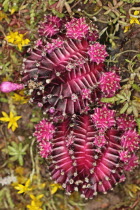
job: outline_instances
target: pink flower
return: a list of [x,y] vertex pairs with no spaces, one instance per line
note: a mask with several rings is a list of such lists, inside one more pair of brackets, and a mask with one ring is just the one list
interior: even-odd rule
[[88,34],[89,27],[87,23],[86,25],[86,21],[84,17],[82,17],[78,19],[77,18],[73,18],[70,22],[67,22],[65,26],[66,26],[67,33],[66,31],[67,38],[68,37],[74,39],[83,39],[81,38],[86,37],[87,32]]
[[61,48],[62,44],[63,46],[64,41],[59,38],[55,39],[54,38],[52,43],[50,43],[48,42],[46,46],[45,45],[45,50],[49,53],[50,53],[56,49],[57,48]]
[[138,158],[134,153],[128,160],[128,161],[127,165],[123,168],[127,171],[133,171],[131,170],[138,166]]
[[114,72],[105,72],[107,73],[103,73],[99,82],[99,86],[101,90],[105,96],[110,97],[114,96],[115,92],[119,89],[120,89],[120,80],[121,80],[119,76]]
[[0,91],[6,93],[12,92],[13,91],[20,90],[24,88],[24,85],[23,84],[19,84],[6,81],[4,83],[3,81],[0,85]]
[[52,150],[52,147],[50,142],[42,141],[43,142],[39,143],[38,148],[39,146],[39,152],[42,158],[47,158],[50,154]]
[[37,137],[37,141],[40,142],[44,141],[42,142],[46,141],[44,140],[48,141],[52,139],[53,138],[54,128],[53,124],[51,122],[47,122],[49,121],[43,119],[43,120],[39,122],[40,123],[35,126],[35,131],[33,135]]
[[99,131],[98,135],[95,135],[94,140],[94,145],[98,147],[102,147],[108,142],[105,137],[104,133],[100,132]]
[[121,115],[116,119],[118,128],[122,129],[123,130],[127,130],[131,129],[132,130],[136,128],[136,123],[133,116],[131,115],[124,114],[122,115]]
[[38,39],[35,44],[36,44],[37,48],[38,47],[43,45],[43,43],[41,39]]
[[140,139],[140,138],[138,134],[137,134],[135,130],[127,130],[129,131],[125,131],[125,132],[121,138],[121,144],[124,149],[128,149],[128,151],[133,152],[136,148],[137,150],[139,145]]
[[127,163],[130,157],[130,154],[128,154],[128,151],[122,151],[118,154],[120,155],[120,160],[126,163],[126,161]]
[[96,64],[102,63],[106,60],[105,59],[108,55],[108,54],[105,49],[106,47],[105,45],[101,45],[101,44],[97,42],[97,43],[94,44],[89,47],[88,53],[90,57],[90,58],[92,61],[98,63]]
[[90,93],[91,95],[91,90],[89,89],[83,89],[82,92],[82,99],[90,99],[91,98]]
[[46,36],[51,37],[59,32],[59,29],[61,25],[61,19],[55,16],[53,16],[49,15],[45,17],[45,21],[40,23],[39,31],[39,35],[42,36]]
[[107,129],[115,125],[116,122],[114,118],[115,116],[115,111],[113,110],[111,110],[105,106],[102,108],[96,108],[94,109],[94,113],[92,117],[93,122],[94,122],[96,127],[99,129]]

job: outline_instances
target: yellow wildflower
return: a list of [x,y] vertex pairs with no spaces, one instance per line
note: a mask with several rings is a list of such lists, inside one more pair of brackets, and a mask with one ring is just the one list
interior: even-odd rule
[[45,195],[41,194],[35,197],[33,194],[30,194],[30,196],[31,200],[32,198],[31,203],[30,205],[27,205],[27,208],[31,210],[42,210],[41,205],[42,207],[42,202],[39,200]]
[[9,35],[8,34],[5,38],[7,41],[8,42],[18,46],[19,50],[21,51],[23,46],[28,45],[28,43],[31,41],[28,39],[24,39],[25,34],[20,34],[17,32],[10,32]]
[[18,9],[17,5],[16,5],[11,8],[9,10],[11,14],[11,15],[15,13]]
[[50,188],[51,192],[51,194],[55,194],[56,193],[58,189],[63,189],[62,186],[56,183],[54,183],[50,185],[51,190]]
[[133,97],[135,100],[136,101],[140,103],[140,97],[134,96]]
[[124,33],[128,32],[130,28],[130,25],[126,26],[125,25],[124,32]]
[[20,184],[16,184],[18,185],[14,187],[15,189],[19,190],[18,194],[25,193],[26,193],[32,190],[32,189],[33,188],[29,187],[31,183],[30,179],[28,179],[25,184],[25,185]]
[[17,121],[22,117],[20,116],[13,116],[15,115],[11,112],[10,111],[10,116],[8,116],[6,112],[2,112],[3,117],[0,118],[1,121],[5,122],[9,122],[8,125],[8,130],[11,126],[12,131],[16,131],[15,130],[18,126]]
[[[136,24],[134,23],[139,24],[140,24],[140,22],[137,17],[130,17],[130,24]],[[126,25],[128,26],[125,26],[124,31],[124,33],[128,32],[129,28],[130,30],[130,25]],[[134,14],[136,16],[140,14],[140,11],[135,11]]]
[[23,96],[16,93],[14,93],[12,97],[12,99],[16,102],[21,102],[19,103],[24,104],[28,102],[28,99],[27,99]]
[[[132,17],[130,17],[130,24],[135,24],[133,23],[140,24],[140,20],[139,22],[138,18]],[[135,16],[139,15],[140,12],[139,11],[135,11],[134,14]]]
[[7,18],[7,16],[4,12],[0,11],[0,21],[1,21],[6,18]]
[[18,166],[18,168],[17,166],[15,170],[16,174],[17,174],[21,176],[24,174],[24,168],[20,166]]
[[27,208],[30,210],[43,210],[43,209],[36,205],[34,201],[33,202],[32,200],[31,205],[27,205]]

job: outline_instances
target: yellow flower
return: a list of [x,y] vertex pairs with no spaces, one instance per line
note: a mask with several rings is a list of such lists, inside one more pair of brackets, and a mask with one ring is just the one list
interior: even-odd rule
[[7,41],[8,42],[13,44],[17,46],[18,46],[19,50],[21,51],[23,46],[28,45],[30,41],[29,39],[24,39],[25,34],[20,34],[17,32],[10,32],[9,35],[8,34],[5,38]]
[[32,189],[33,188],[29,187],[31,183],[30,179],[28,179],[25,184],[25,185],[20,184],[16,184],[18,185],[14,187],[15,189],[19,190],[18,194],[25,193],[26,193],[32,190]]
[[[132,17],[130,17],[130,24],[135,24],[133,23],[140,24],[140,20],[139,22],[138,18]],[[139,15],[140,12],[139,11],[135,11],[134,14],[135,16]]]
[[16,102],[21,102],[19,103],[24,104],[28,102],[28,99],[24,98],[25,97],[16,93],[14,93],[12,97],[12,99]]
[[43,209],[36,205],[34,201],[33,202],[32,200],[31,205],[27,205],[27,208],[30,210],[43,210]]
[[134,96],[133,97],[135,100],[136,101],[140,103],[140,97]]
[[18,7],[17,6],[13,6],[13,7],[9,9],[9,10],[11,14],[11,15],[15,13],[18,9]]
[[129,24],[128,26],[125,26],[124,31],[124,33],[128,32],[128,31],[130,28]]
[[22,117],[20,116],[13,116],[15,115],[11,112],[10,111],[10,116],[8,116],[6,112],[2,112],[3,117],[0,118],[1,121],[5,122],[9,122],[8,125],[8,130],[11,126],[12,131],[16,131],[15,130],[18,126],[17,121]]
[[45,195],[41,194],[35,197],[33,194],[30,194],[30,196],[31,200],[32,198],[31,203],[30,205],[27,205],[27,208],[31,210],[42,210],[42,208],[39,208],[42,206],[42,202],[39,200]]
[[7,18],[7,16],[4,12],[0,11],[0,21],[1,21],[6,18]]
[[50,188],[51,192],[51,194],[55,194],[56,193],[58,189],[64,189],[61,187],[62,186],[56,183],[54,183],[50,185],[51,190]]

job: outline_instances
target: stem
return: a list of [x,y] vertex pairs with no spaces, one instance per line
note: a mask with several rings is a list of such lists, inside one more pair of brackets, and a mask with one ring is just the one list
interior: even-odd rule
[[35,139],[33,139],[31,143],[30,149],[30,153],[32,165],[32,171],[30,175],[30,178],[32,182],[33,176],[35,173],[35,163],[33,155],[33,146],[35,142]]
[[115,55],[113,60],[114,60],[121,55],[128,52],[132,52],[139,53],[138,51],[134,50],[127,50],[122,52],[121,52]]

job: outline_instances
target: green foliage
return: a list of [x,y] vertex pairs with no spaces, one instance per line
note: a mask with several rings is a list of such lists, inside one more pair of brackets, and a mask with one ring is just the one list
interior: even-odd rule
[[11,146],[8,146],[8,154],[12,156],[10,159],[12,161],[18,161],[21,167],[23,164],[23,157],[26,153],[27,147],[28,149],[28,145],[23,146],[22,143],[19,143],[19,144],[13,141],[11,144]]
[[139,135],[140,133],[140,119],[139,117],[136,121],[137,122],[138,130]]

